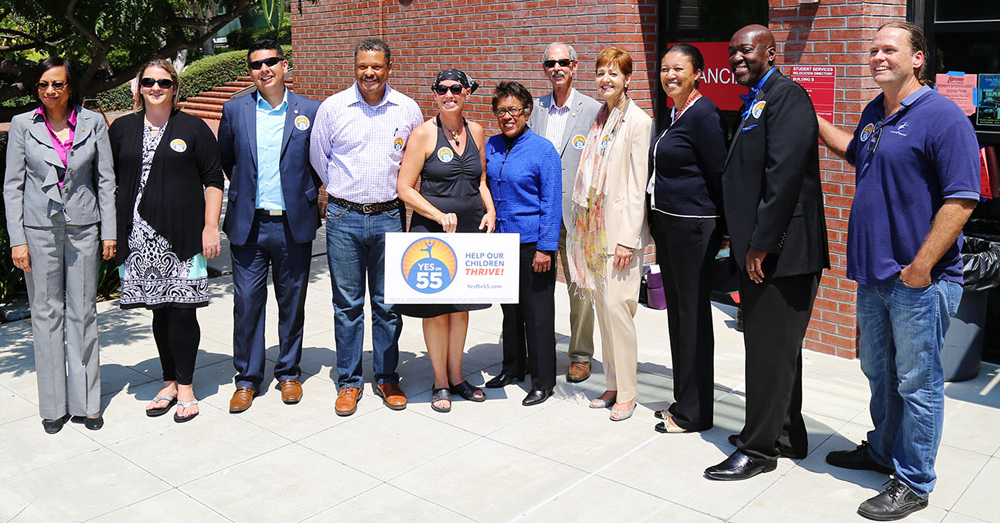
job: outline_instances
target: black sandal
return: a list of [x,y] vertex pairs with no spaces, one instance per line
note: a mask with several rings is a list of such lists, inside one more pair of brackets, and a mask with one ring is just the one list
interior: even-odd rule
[[[439,388],[433,390],[433,393],[431,397],[431,406],[434,411],[445,413],[450,412],[451,408],[451,396],[448,388]],[[436,403],[440,401],[448,401],[449,404],[447,408],[443,408],[436,405]]]
[[[466,381],[460,382],[462,383],[450,385],[450,393],[459,395],[464,399],[468,401],[478,402],[482,402],[487,399],[485,393],[480,388],[472,386]],[[477,391],[482,396],[476,396]]]

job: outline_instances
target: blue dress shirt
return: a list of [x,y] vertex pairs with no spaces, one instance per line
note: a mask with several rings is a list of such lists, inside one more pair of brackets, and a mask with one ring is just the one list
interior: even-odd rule
[[280,177],[280,162],[281,150],[287,107],[287,88],[281,102],[276,108],[272,108],[265,98],[258,92],[256,108],[257,163],[257,208],[268,210],[285,210]]

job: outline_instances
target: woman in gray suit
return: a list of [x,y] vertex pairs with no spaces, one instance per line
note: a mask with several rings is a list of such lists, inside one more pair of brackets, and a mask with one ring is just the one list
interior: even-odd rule
[[100,257],[111,259],[116,253],[115,181],[107,126],[101,116],[80,106],[69,61],[52,56],[41,61],[36,68],[35,95],[40,102],[37,109],[13,117],[9,131],[4,198],[14,266],[24,270],[32,316],[39,409],[45,431],[50,434],[58,433],[70,417],[81,420],[89,430],[99,430],[102,425],[96,306],[96,292]]

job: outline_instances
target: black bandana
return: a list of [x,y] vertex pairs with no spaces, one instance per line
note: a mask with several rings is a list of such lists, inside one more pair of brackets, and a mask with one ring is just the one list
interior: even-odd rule
[[440,83],[446,80],[450,80],[458,82],[464,87],[470,89],[470,94],[475,92],[480,85],[472,79],[469,75],[462,71],[457,69],[452,68],[441,71],[437,76],[432,86],[432,89],[436,89]]

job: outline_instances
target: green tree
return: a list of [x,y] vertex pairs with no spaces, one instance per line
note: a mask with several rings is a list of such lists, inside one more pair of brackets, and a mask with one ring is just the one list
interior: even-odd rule
[[120,85],[133,78],[143,63],[154,58],[172,59],[178,51],[199,48],[229,22],[261,4],[260,0],[13,0],[0,7],[0,103],[28,94],[32,66],[39,58],[50,55],[62,56],[75,62],[79,71],[81,94],[86,97]]

